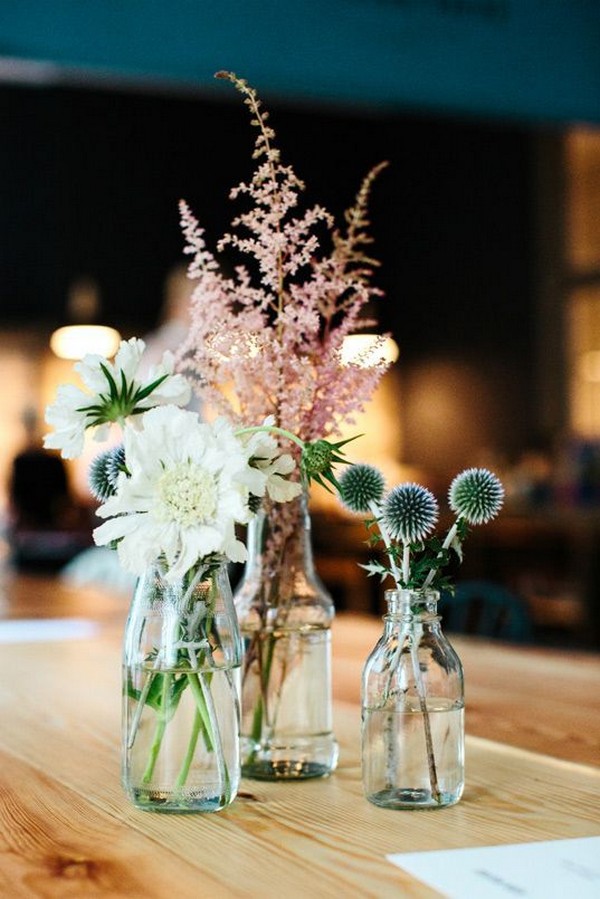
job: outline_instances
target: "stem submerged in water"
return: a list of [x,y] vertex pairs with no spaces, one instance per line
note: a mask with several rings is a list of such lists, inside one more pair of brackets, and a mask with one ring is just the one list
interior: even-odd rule
[[254,762],[262,744],[267,740],[271,728],[269,718],[269,689],[275,645],[277,638],[270,630],[267,634],[266,645],[260,638],[259,633],[253,634],[253,641],[256,647],[256,657],[259,673],[260,692],[257,697],[253,712],[250,736],[253,744],[250,753],[244,761],[244,765],[250,765]]
[[142,778],[142,783],[149,783],[152,778],[162,743],[168,719],[169,712],[172,714],[170,707],[169,693],[172,676],[169,674],[163,674],[162,692],[161,701],[161,711],[157,722],[153,741],[150,750],[148,762]]
[[433,799],[439,804],[442,798],[438,783],[437,772],[431,729],[431,725],[427,703],[427,699],[425,687],[422,679],[417,650],[417,648],[411,636],[411,646],[410,650],[414,676],[416,685],[420,708],[423,719],[427,758],[431,791]]

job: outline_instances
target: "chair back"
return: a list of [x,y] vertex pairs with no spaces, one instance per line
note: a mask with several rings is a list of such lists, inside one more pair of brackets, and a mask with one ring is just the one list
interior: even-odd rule
[[501,585],[485,580],[472,580],[457,583],[455,593],[444,592],[441,597],[440,610],[443,621],[444,630],[459,633],[473,634],[515,642],[528,642],[532,640],[532,623],[525,601],[518,595]]

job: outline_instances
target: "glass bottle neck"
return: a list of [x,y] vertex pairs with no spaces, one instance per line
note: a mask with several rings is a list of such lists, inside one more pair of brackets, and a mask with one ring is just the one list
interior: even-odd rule
[[437,612],[437,606],[439,599],[439,592],[431,590],[424,591],[405,589],[386,590],[385,597],[387,604],[387,612],[383,618],[388,629],[400,624],[416,623],[434,625],[440,622],[440,618]]
[[250,523],[248,533],[248,558],[243,577],[235,592],[236,609],[243,627],[263,628],[276,622],[287,627],[309,622],[318,627],[328,626],[334,614],[333,600],[316,573],[313,561],[310,522],[306,497],[302,495],[289,503],[272,503]]
[[280,578],[287,568],[291,573],[301,568],[308,577],[315,576],[311,537],[311,524],[306,494],[302,494],[295,499],[286,503],[270,503],[258,512],[255,518],[249,523],[247,543],[248,556],[246,567],[247,577],[261,571],[263,576],[271,570]]

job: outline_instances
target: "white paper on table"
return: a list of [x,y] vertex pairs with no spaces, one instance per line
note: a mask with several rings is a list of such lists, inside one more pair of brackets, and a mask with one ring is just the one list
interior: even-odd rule
[[390,854],[388,860],[450,899],[566,899],[600,899],[600,836],[594,837],[462,849]]
[[40,642],[90,638],[96,635],[98,631],[98,625],[91,620],[74,618],[55,618],[53,619],[19,619],[0,621],[0,643]]

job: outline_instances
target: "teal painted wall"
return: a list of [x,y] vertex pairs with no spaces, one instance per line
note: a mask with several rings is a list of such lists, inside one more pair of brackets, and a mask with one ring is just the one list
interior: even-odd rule
[[0,55],[5,58],[4,73],[11,76],[11,60],[31,60],[51,63],[40,75],[62,78],[65,68],[83,69],[90,78],[108,74],[190,85],[209,91],[226,91],[212,81],[215,70],[229,68],[253,82],[265,95],[387,110],[445,111],[535,121],[600,122],[600,0],[306,0],[286,3],[279,0],[169,0],[0,0]]

